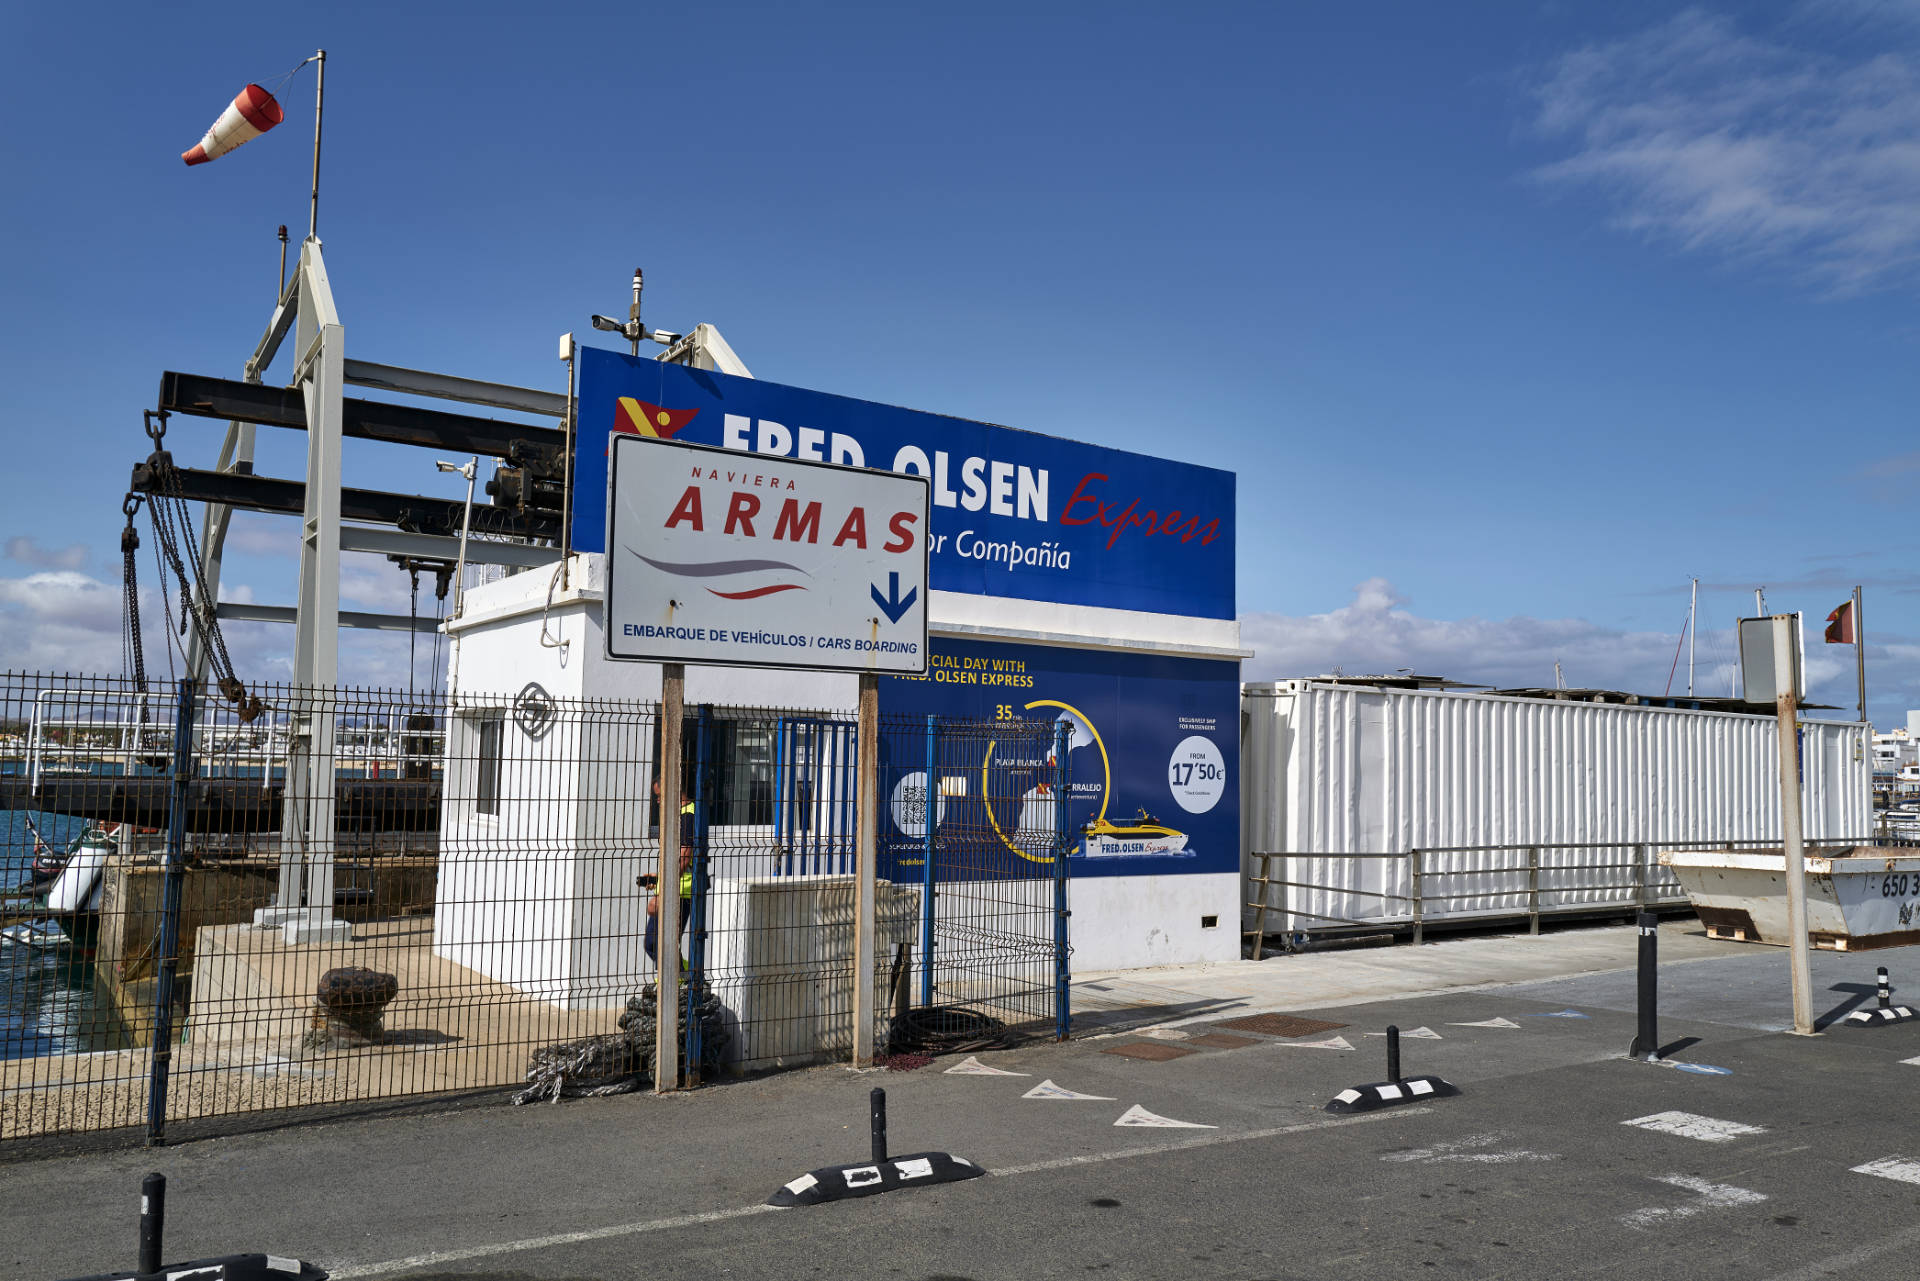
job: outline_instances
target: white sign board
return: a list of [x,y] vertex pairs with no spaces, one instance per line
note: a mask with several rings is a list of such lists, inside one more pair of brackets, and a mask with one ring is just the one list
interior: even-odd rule
[[[1775,663],[1774,617],[1738,619],[1738,639],[1742,678],[1742,697],[1745,702],[1773,704],[1778,698]],[[1791,630],[1794,640],[1792,667],[1796,698],[1805,701],[1804,629],[1801,614],[1788,615],[1792,619]]]
[[615,433],[609,444],[608,563],[605,626],[607,654],[612,659],[920,674],[927,665],[929,483],[926,478],[761,455]]

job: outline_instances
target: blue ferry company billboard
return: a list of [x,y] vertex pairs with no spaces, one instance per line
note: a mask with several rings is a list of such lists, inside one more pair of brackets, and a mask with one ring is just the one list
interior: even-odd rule
[[[924,718],[927,714],[978,721],[1036,719],[1065,724],[1070,762],[1068,812],[1073,877],[1235,872],[1239,866],[1239,667],[1238,662],[934,637],[924,676],[881,676],[879,694],[883,724],[880,876],[918,881],[924,858],[927,787]],[[1006,749],[989,734],[977,737],[980,760],[954,760],[952,743],[977,741],[972,733],[939,749],[935,821],[980,826],[967,807],[980,796],[991,750],[998,793],[986,826],[1015,854],[1042,863],[1054,813],[1048,761],[1003,759]],[[1031,770],[1031,782],[1022,790],[1020,770]]]
[[1229,472],[992,425],[679,366],[594,348],[579,350],[573,545],[579,551],[604,551],[608,436],[619,431],[769,456],[859,466],[927,477],[933,502],[929,539],[931,586],[938,590],[1219,619],[1235,617],[1235,476]]

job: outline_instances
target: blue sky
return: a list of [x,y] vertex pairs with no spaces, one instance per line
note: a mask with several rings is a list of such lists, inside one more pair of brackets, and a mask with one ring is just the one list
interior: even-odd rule
[[[273,80],[321,44],[330,50],[320,230],[353,356],[559,390],[555,335],[624,305],[630,269],[646,266],[648,321],[676,331],[715,322],[759,377],[1224,466],[1240,475],[1240,600],[1253,677],[1410,667],[1505,684],[1551,684],[1557,657],[1573,684],[1663,688],[1694,575],[1702,579],[1701,687],[1722,693],[1731,626],[1764,583],[1770,606],[1823,618],[1858,581],[1866,590],[1872,713],[1884,728],[1920,701],[1920,573],[1913,560],[1920,233],[1920,5],[1825,2],[1686,9],[1639,5],[1112,5],[576,7],[331,5],[234,18],[229,8],[12,6],[0,18],[0,102],[5,105],[1,371],[14,482],[0,527],[0,664],[118,669],[120,499],[163,368],[236,376],[271,306],[278,222],[304,230],[313,69],[286,92],[287,124],[217,163],[188,170],[178,159],[242,83]],[[236,527],[230,594],[291,601],[293,521],[252,518]],[[350,445],[348,480],[383,488],[448,491],[417,456]],[[372,560],[352,567],[345,590],[362,607],[405,609],[405,582]],[[1815,646],[1815,696],[1852,706],[1852,650]],[[184,459],[211,460],[219,424],[177,419],[170,440]],[[298,475],[301,438],[263,430],[261,472]],[[404,674],[405,648],[361,637],[347,651],[380,675]],[[236,630],[236,648],[271,668],[287,637],[261,625]]]

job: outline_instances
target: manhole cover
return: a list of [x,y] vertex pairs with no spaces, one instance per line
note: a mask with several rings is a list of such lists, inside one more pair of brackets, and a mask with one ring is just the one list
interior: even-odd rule
[[1330,1031],[1347,1026],[1346,1024],[1273,1013],[1266,1013],[1223,1022],[1216,1027],[1285,1038],[1293,1038]]
[[1238,1048],[1259,1043],[1253,1038],[1236,1036],[1219,1033],[1209,1033],[1191,1037],[1186,1044],[1206,1048],[1229,1049]]
[[1165,1061],[1185,1056],[1195,1052],[1183,1046],[1152,1042],[1145,1042],[1107,1048],[1101,1052],[1127,1057],[1151,1061]]

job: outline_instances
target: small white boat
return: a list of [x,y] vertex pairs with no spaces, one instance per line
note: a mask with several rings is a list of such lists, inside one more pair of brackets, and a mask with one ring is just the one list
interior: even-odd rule
[[0,929],[0,941],[38,949],[49,949],[63,946],[72,941],[58,923],[51,919],[17,923]]
[[113,838],[100,828],[90,828],[81,838],[69,857],[65,867],[48,891],[46,903],[48,912],[57,915],[98,912],[106,862],[114,847]]

